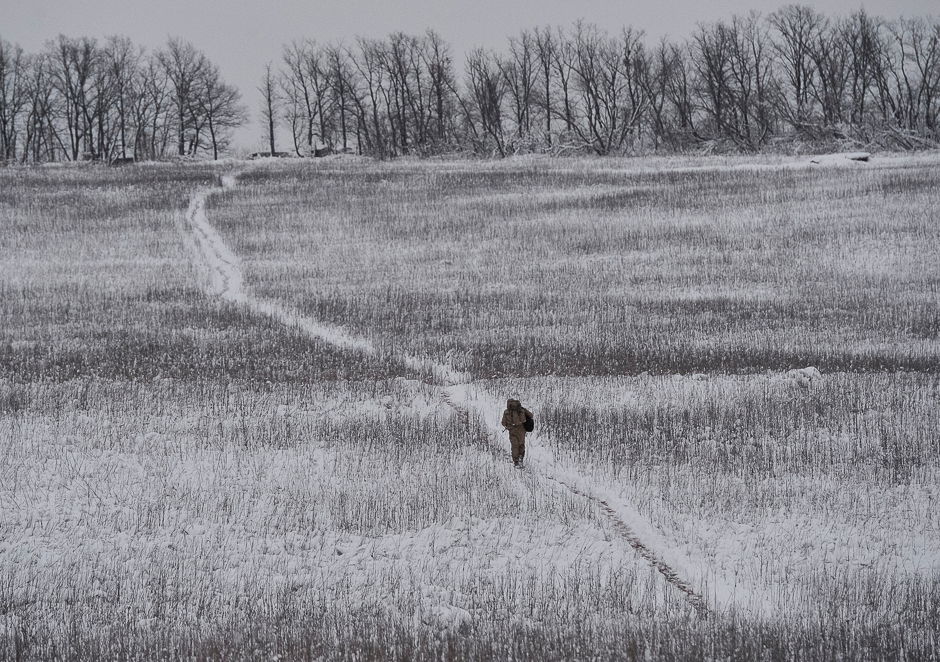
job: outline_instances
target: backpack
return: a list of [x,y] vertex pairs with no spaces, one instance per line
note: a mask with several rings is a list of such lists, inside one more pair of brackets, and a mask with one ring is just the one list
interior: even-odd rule
[[523,424],[523,427],[526,432],[532,432],[534,428],[534,420],[530,413],[526,412],[526,419]]

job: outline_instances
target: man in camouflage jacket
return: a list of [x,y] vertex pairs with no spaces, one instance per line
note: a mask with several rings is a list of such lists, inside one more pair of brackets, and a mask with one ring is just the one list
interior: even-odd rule
[[527,418],[532,416],[531,412],[521,406],[520,400],[510,399],[507,402],[507,408],[504,412],[502,418],[501,425],[508,430],[510,439],[512,456],[513,461],[516,466],[521,466],[525,453],[525,438],[526,432],[524,425]]

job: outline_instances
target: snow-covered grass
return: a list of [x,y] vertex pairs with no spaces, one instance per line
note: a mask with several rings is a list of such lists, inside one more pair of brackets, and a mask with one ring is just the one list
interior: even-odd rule
[[[940,519],[938,513],[938,242],[936,157],[823,167],[776,158],[755,167],[741,159],[602,160],[375,164],[358,160],[263,164],[241,173],[201,166],[0,170],[0,659],[835,659],[936,658],[940,604]],[[515,471],[495,426],[505,396],[518,396],[538,417],[524,472]],[[705,615],[624,537],[623,525],[705,599]],[[213,281],[228,260],[238,285]]]
[[592,380],[582,378],[513,380],[498,387],[516,392],[541,413],[542,442],[553,449],[556,463],[578,467],[596,483],[618,491],[708,575],[713,573],[766,599],[752,606],[772,619],[800,612],[811,616],[820,604],[857,619],[882,619],[900,604],[887,593],[921,590],[935,581],[940,564],[940,511],[935,506],[940,495],[940,454],[937,412],[940,396],[934,376],[834,374],[806,390],[784,375],[639,377]]
[[[381,631],[385,623],[413,631],[409,638],[469,636],[505,621],[508,629],[567,627],[574,613],[623,618],[641,608],[665,620],[689,611],[680,596],[666,592],[654,572],[623,545],[591,504],[565,491],[546,489],[535,474],[524,474],[466,439],[475,438],[418,383],[402,379],[372,385],[347,383],[255,389],[230,385],[193,394],[189,385],[172,381],[137,384],[93,381],[26,387],[17,415],[4,420],[0,557],[3,642],[28,646],[31,656],[46,657],[71,645],[65,656],[82,657],[81,647],[117,655],[115,637],[144,658],[151,654],[147,635],[188,637],[211,649],[214,636],[234,624],[267,637],[280,626],[291,633],[319,632],[318,646],[340,650],[367,632]],[[319,631],[327,613],[336,619],[334,634]]]
[[938,370],[936,284],[940,230],[931,211],[940,206],[937,167],[910,167],[904,160],[876,160],[843,168],[709,168],[651,171],[625,162],[621,170],[606,162],[523,161],[515,168],[477,164],[313,165],[259,169],[242,175],[239,186],[210,200],[210,216],[243,262],[247,286],[260,297],[284,301],[318,320],[342,325],[380,345],[436,357],[476,376],[501,376],[783,370],[814,364],[823,371]]

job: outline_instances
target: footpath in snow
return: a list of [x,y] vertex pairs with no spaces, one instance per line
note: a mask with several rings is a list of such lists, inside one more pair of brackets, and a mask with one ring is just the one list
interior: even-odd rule
[[[592,501],[611,521],[624,540],[643,558],[659,571],[666,581],[683,593],[690,604],[701,613],[732,606],[743,608],[756,615],[769,615],[770,605],[761,597],[742,587],[729,585],[703,563],[691,558],[677,546],[668,544],[661,533],[629,503],[601,488],[572,468],[558,465],[551,450],[533,443],[527,450],[526,461],[528,470],[585,499]],[[377,349],[368,340],[351,335],[341,327],[321,323],[279,303],[257,298],[246,289],[237,258],[207,219],[205,208],[206,199],[213,194],[235,186],[235,178],[228,176],[222,178],[222,188],[198,190],[193,196],[187,212],[187,219],[195,237],[203,267],[208,271],[209,290],[212,295],[244,306],[337,347],[373,355]],[[486,425],[486,444],[509,457],[509,444],[501,430],[500,419],[504,402],[484,393],[472,383],[469,375],[457,372],[449,366],[406,354],[401,354],[396,358],[409,367],[430,372],[440,386],[440,398],[463,416],[479,415]]]

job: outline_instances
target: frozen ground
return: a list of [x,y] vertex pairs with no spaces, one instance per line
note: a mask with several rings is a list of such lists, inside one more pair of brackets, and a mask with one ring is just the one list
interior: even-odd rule
[[[583,498],[596,502],[615,523],[622,538],[645,559],[660,571],[665,579],[682,591],[697,609],[706,610],[706,601],[700,593],[706,582],[704,577],[691,574],[691,566],[680,549],[668,546],[662,538],[637,511],[618,497],[600,489],[571,467],[557,466],[550,450],[538,444],[537,435],[531,435],[527,455],[527,467],[542,477],[553,481]],[[204,198],[212,192],[200,191],[194,197],[187,214],[196,234],[209,275],[211,292],[226,299],[247,305],[254,310],[301,329],[308,334],[347,349],[371,352],[376,351],[366,340],[354,338],[340,328],[323,325],[276,303],[257,299],[245,290],[236,259],[206,218]],[[459,412],[483,417],[487,428],[487,442],[508,455],[508,439],[503,439],[499,422],[504,402],[478,389],[470,390],[468,383],[469,377],[454,371],[447,365],[432,363],[404,354],[397,358],[408,367],[429,369],[441,384],[439,395],[441,400]],[[742,598],[753,607],[756,603],[748,588],[729,586],[720,576],[711,578],[712,597],[720,608],[729,607]],[[229,178],[222,185],[230,187],[235,183]]]
[[[537,433],[529,436],[528,468],[539,480],[553,483],[600,508],[624,542],[699,608],[721,610],[731,608],[759,617],[771,617],[783,607],[778,601],[787,598],[778,586],[747,571],[755,552],[772,554],[772,549],[790,549],[772,541],[802,538],[796,556],[785,563],[789,571],[806,573],[806,566],[822,567],[832,562],[834,554],[850,565],[866,567],[876,563],[881,570],[899,571],[906,567],[940,568],[940,548],[933,536],[921,536],[888,558],[876,541],[864,545],[859,531],[829,523],[825,540],[802,536],[806,522],[791,517],[771,518],[763,528],[743,523],[730,529],[691,519],[671,523],[668,535],[658,528],[629,501],[630,490],[604,484],[557,460],[552,450],[541,443]],[[213,192],[206,190],[195,195],[189,216],[202,248],[202,257],[210,275],[213,292],[336,345],[365,352],[376,351],[366,340],[350,336],[344,329],[324,325],[273,302],[261,300],[246,292],[236,259],[204,214],[204,198]],[[468,376],[454,372],[450,367],[402,354],[397,359],[411,367],[428,370],[434,375],[437,390],[420,407],[431,410],[443,403],[466,415],[478,417],[486,424],[486,443],[499,453],[508,454],[508,443],[498,424],[503,401],[478,384],[468,383]],[[752,166],[790,168],[847,166],[866,167],[867,155],[850,154],[815,157],[772,165]],[[822,376],[812,367],[779,376],[780,381],[805,390]],[[753,167],[745,162],[713,167],[735,169]],[[231,188],[235,180],[223,182]],[[916,498],[932,498],[927,493]]]
[[[391,357],[424,379],[398,379],[378,395],[338,393],[293,398],[276,391],[252,403],[247,414],[217,413],[217,431],[205,427],[206,413],[185,408],[141,421],[80,409],[78,393],[67,414],[31,421],[25,433],[14,418],[5,418],[0,438],[18,438],[30,449],[25,460],[11,444],[0,451],[7,464],[0,496],[0,598],[19,609],[43,599],[61,605],[75,604],[77,592],[91,585],[91,598],[106,606],[129,594],[144,606],[140,624],[199,618],[196,613],[164,614],[161,604],[200,604],[217,614],[237,613],[239,595],[251,595],[268,606],[286,601],[339,605],[350,613],[377,611],[443,632],[459,631],[488,609],[487,596],[533,591],[533,610],[512,616],[522,622],[547,620],[556,595],[575,595],[585,575],[610,594],[627,593],[639,604],[677,605],[693,613],[732,612],[759,622],[817,607],[793,604],[813,582],[871,580],[866,590],[888,591],[898,577],[934,577],[940,569],[940,532],[932,467],[924,467],[907,484],[892,486],[797,475],[755,486],[746,475],[706,492],[690,473],[669,474],[671,482],[634,484],[578,462],[577,449],[559,447],[539,429],[529,437],[526,470],[516,472],[508,461],[508,440],[498,424],[507,384],[474,380],[448,365],[402,352]],[[225,176],[220,187],[195,192],[186,215],[186,234],[210,295],[350,353],[374,357],[381,352],[368,339],[303,314],[280,301],[259,297],[247,287],[240,261],[205,212],[209,197],[237,186],[237,177]],[[645,377],[642,392],[629,380],[582,380],[562,391],[579,406],[643,407],[651,401],[692,402],[706,389],[713,398],[748,387],[794,397],[811,396],[830,376],[810,368],[741,378],[705,374],[661,379]],[[445,426],[456,418],[474,423],[475,444],[443,457],[355,457],[321,430],[367,420],[381,426],[403,421]],[[739,499],[741,494],[785,492],[788,507],[747,519],[715,518],[713,512],[674,509],[667,498],[678,489],[689,491],[688,503]],[[839,156],[755,166],[739,159],[708,166],[716,170],[829,167],[878,168],[878,158],[866,164]],[[243,449],[224,441],[282,434],[311,440],[302,447]],[[751,451],[784,457],[795,449],[755,439]],[[852,438],[818,438],[836,453],[851,451]],[[21,624],[15,609],[0,615],[0,630],[12,632]],[[598,189],[558,192],[554,200],[611,193]],[[517,381],[522,392],[555,393],[558,389]],[[431,519],[403,511],[398,505],[418,502]],[[440,505],[465,498],[457,517]],[[498,502],[520,504],[518,513],[491,507]],[[894,613],[890,595],[879,595],[886,614]],[[724,441],[705,437],[694,442],[719,446]],[[535,408],[554,404],[533,395]],[[85,583],[75,582],[75,569],[82,568]],[[302,513],[295,504],[313,504]]]

